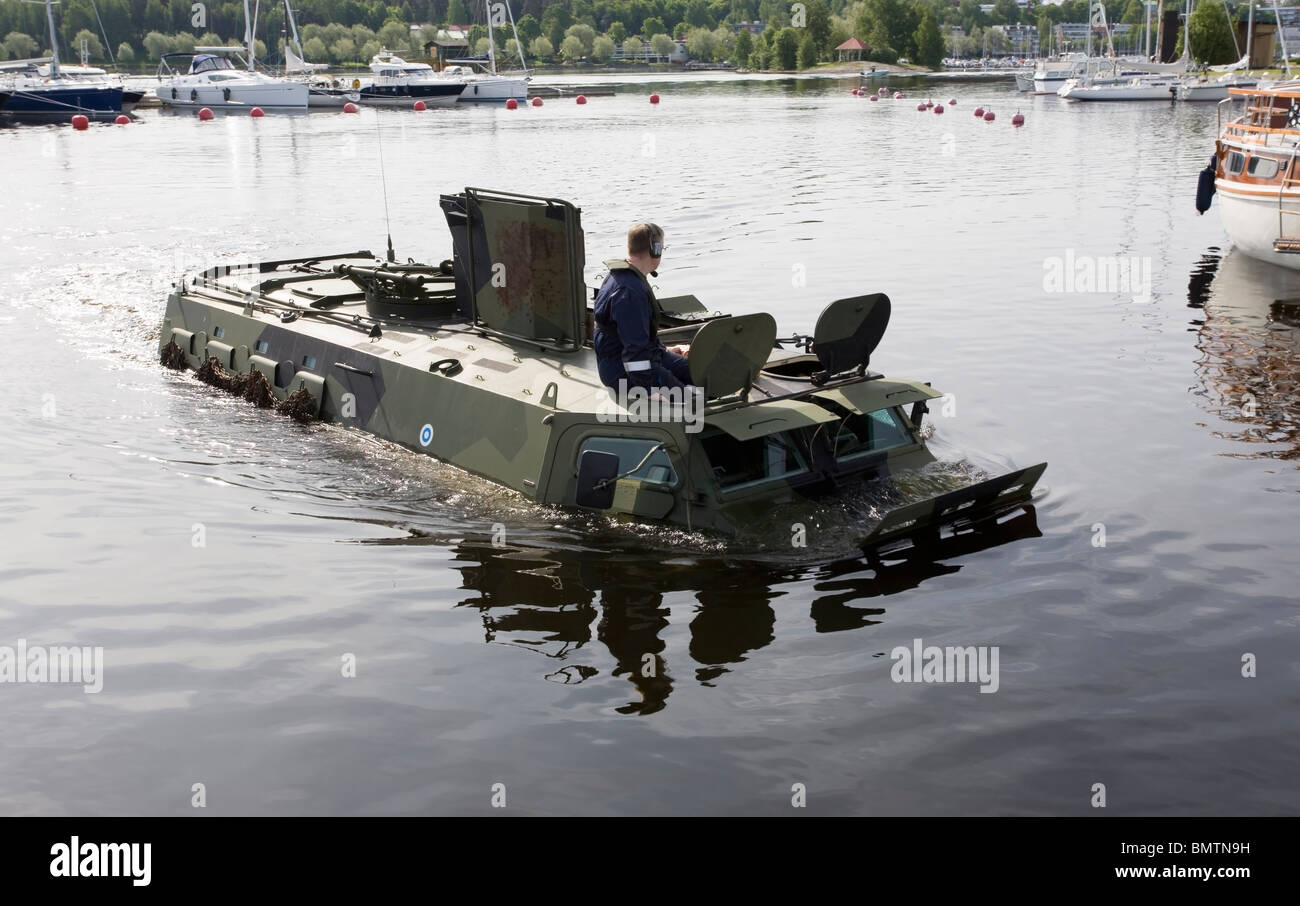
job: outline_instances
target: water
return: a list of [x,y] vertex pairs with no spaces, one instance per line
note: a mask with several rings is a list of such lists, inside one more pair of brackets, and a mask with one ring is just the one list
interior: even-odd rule
[[[903,82],[904,102],[852,99],[843,80],[724,78],[628,83],[616,97],[511,112],[493,109],[197,119],[146,110],[131,127],[0,129],[0,333],[6,349],[0,580],[0,644],[104,646],[104,692],[88,696],[75,686],[0,685],[9,734],[0,755],[0,811],[6,814],[188,814],[196,782],[215,814],[484,814],[499,782],[514,814],[788,813],[794,783],[805,784],[809,811],[833,814],[1089,814],[1093,783],[1105,783],[1110,814],[1295,813],[1297,636],[1298,278],[1230,252],[1216,210],[1197,218],[1193,190],[1216,133],[1214,105],[1069,105],[982,81]],[[157,367],[156,340],[167,287],[179,272],[222,262],[384,248],[384,184],[397,254],[435,260],[450,256],[437,194],[477,186],[557,196],[582,206],[592,277],[638,218],[664,224],[669,248],[658,286],[730,312],[773,311],[783,333],[808,330],[831,299],[885,290],[896,312],[872,367],[954,393],[953,417],[934,412],[932,447],[951,468],[978,474],[1049,461],[1036,511],[1004,528],[1002,543],[929,563],[873,568],[851,544],[861,512],[849,504],[813,516],[809,549],[786,549],[771,535],[735,541],[542,509],[448,467],[338,427],[299,427]],[[892,683],[890,651],[919,637],[927,644],[999,646],[1000,688]],[[1045,274],[1067,258],[1148,258],[1151,291],[1045,292]],[[942,117],[914,110],[924,96],[959,102]],[[1243,654],[1257,657],[1258,677],[1241,677]],[[978,102],[998,113],[994,124],[970,115]]]

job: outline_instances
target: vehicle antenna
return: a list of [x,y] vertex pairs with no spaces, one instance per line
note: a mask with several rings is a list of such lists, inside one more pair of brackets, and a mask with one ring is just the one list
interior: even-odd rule
[[378,140],[379,163],[380,165],[387,232],[387,261],[395,263],[395,255],[391,235],[391,220],[389,214],[385,171],[382,144],[382,132],[380,126],[380,116],[376,109],[376,125]]

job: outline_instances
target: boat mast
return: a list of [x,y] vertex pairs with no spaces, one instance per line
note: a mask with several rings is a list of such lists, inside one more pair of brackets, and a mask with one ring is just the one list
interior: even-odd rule
[[1276,0],[1273,0],[1273,9],[1277,32],[1280,40],[1286,75],[1290,78],[1291,72],[1289,62],[1289,53],[1286,46],[1285,35],[1279,14]]
[[248,0],[243,0],[246,25],[246,29],[245,38],[247,50],[247,67],[249,71],[253,71],[255,67],[254,25],[250,13]]
[[527,76],[527,66],[522,45],[518,35],[517,28],[510,5],[506,2],[506,9],[509,16],[523,72],[525,77]]
[[1144,0],[1145,16],[1145,59],[1150,63],[1150,36],[1150,18],[1152,0]]
[[1246,43],[1246,54],[1247,62],[1246,66],[1247,72],[1253,67],[1253,24],[1254,0],[1249,0],[1248,25]]
[[489,62],[489,68],[493,76],[497,74],[495,63],[494,36],[493,27],[493,13],[491,0],[485,0],[485,7],[487,15],[487,26],[489,42],[489,48],[488,52]]
[[45,0],[46,11],[51,43],[51,50],[52,56],[50,69],[51,77],[59,77],[59,57],[57,36],[52,11],[52,0]]
[[291,9],[290,0],[284,0],[286,15],[293,43],[296,48],[299,57],[305,64],[305,55],[300,40],[292,8]]

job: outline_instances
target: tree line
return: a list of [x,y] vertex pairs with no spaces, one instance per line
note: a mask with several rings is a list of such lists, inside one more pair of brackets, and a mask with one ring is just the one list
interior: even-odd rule
[[[516,57],[520,48],[531,62],[606,60],[672,52],[676,41],[684,41],[690,58],[762,69],[798,70],[836,59],[836,47],[852,36],[868,45],[865,59],[893,63],[900,58],[937,68],[946,53],[979,53],[978,35],[991,25],[1035,24],[1043,41],[1057,22],[1087,22],[1088,0],[1020,8],[1014,0],[997,0],[991,12],[983,13],[977,0],[705,0],[517,0],[513,5],[520,45],[509,31],[498,39],[507,56]],[[84,41],[92,61],[153,62],[166,52],[191,50],[195,45],[243,43],[243,2],[197,3],[187,0],[64,0],[55,7],[62,56],[76,58]],[[405,0],[399,5],[353,0],[292,0],[307,59],[337,64],[365,63],[382,48],[420,57],[440,26],[471,25],[470,52],[486,51],[486,0]],[[12,60],[49,53],[44,4],[0,0],[0,56]],[[1231,45],[1231,30],[1218,0],[1201,0],[1192,18],[1194,55],[1218,63]],[[264,0],[257,27],[258,55],[281,46],[286,25],[283,6]],[[1145,14],[1141,0],[1118,0],[1110,21],[1141,25]],[[966,45],[952,35],[955,26],[964,30]],[[747,23],[763,23],[755,34]]]

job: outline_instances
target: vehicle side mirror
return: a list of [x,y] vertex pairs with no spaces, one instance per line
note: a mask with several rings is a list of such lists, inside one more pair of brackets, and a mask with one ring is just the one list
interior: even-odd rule
[[587,450],[580,455],[579,460],[576,501],[579,506],[588,508],[605,510],[612,506],[616,488],[616,479],[619,474],[620,459],[617,455],[603,451]]

